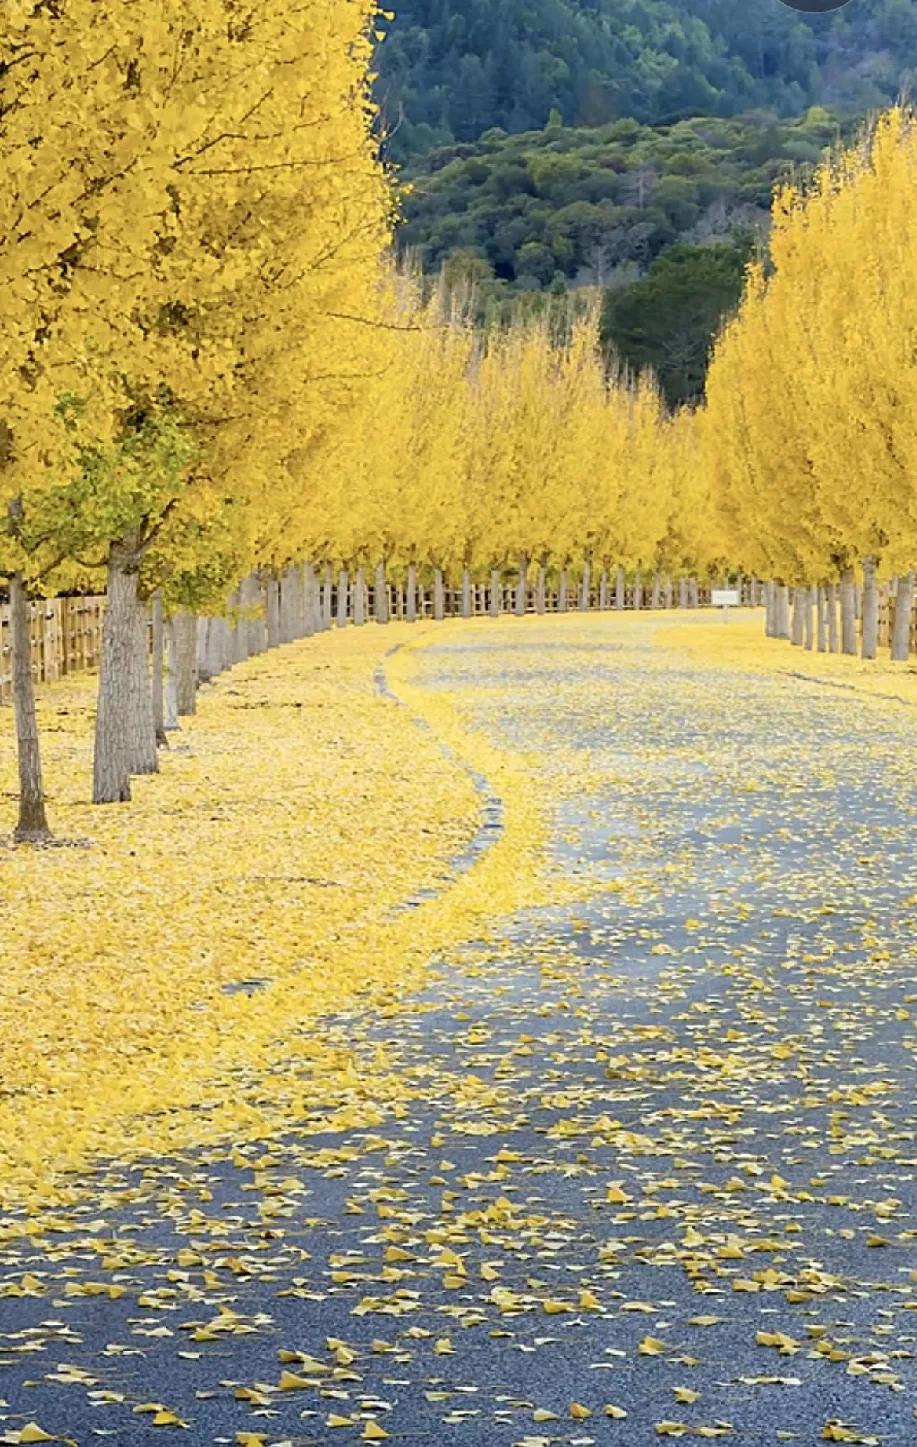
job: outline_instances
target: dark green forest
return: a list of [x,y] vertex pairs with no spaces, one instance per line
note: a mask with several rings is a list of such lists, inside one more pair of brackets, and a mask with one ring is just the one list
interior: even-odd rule
[[812,103],[856,115],[892,100],[917,77],[917,9],[912,0],[856,0],[831,15],[802,15],[773,0],[504,0],[393,0],[395,15],[379,55],[379,94],[391,158],[402,164],[443,145],[473,141],[495,126],[513,134],[542,128],[554,110],[566,125],[596,127],[625,116],[657,125],[696,115],[726,116],[764,107],[784,116],[801,115]]
[[425,272],[472,288],[479,321],[500,320],[517,308],[538,309],[570,294],[603,297],[603,334],[609,348],[635,369],[652,364],[672,402],[695,398],[702,389],[711,338],[740,295],[745,261],[765,243],[774,182],[813,165],[868,114],[907,92],[917,74],[917,5],[914,0],[855,0],[831,15],[803,15],[774,0],[523,0],[400,0],[378,52],[378,95],[386,155],[405,183],[399,249],[416,257]]

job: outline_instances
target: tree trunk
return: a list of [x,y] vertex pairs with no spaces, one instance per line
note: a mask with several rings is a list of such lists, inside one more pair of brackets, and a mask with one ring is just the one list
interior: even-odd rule
[[816,646],[819,653],[827,652],[828,624],[828,607],[827,590],[825,585],[818,585],[815,590],[815,602],[817,622],[817,635]]
[[163,682],[164,650],[164,632],[161,591],[157,589],[152,599],[152,698],[155,738],[158,747],[169,747],[165,729]]
[[660,577],[657,570],[653,576],[653,581],[651,593],[650,605],[652,609],[658,609],[660,606],[661,596]]
[[825,588],[827,627],[827,648],[832,653],[838,653],[840,649],[838,622],[838,589],[836,583],[829,583]]
[[194,614],[184,611],[177,614],[172,621],[172,628],[175,645],[174,670],[176,687],[176,705],[179,716],[191,716],[196,711],[197,675],[196,618]]
[[525,615],[527,606],[527,590],[528,556],[521,554],[519,564],[519,574],[516,588],[515,605],[515,615],[521,617]]
[[600,574],[598,606],[600,611],[607,611],[609,606],[609,575],[607,566],[603,566]]
[[177,641],[175,636],[174,619],[169,619],[165,628],[165,666],[164,689],[164,728],[167,733],[179,730],[178,697],[178,674],[179,670]]
[[765,637],[776,637],[776,586],[771,580],[767,580],[764,586],[765,626]]
[[361,626],[365,624],[367,611],[367,598],[364,567],[359,565],[355,574],[352,592],[352,615],[355,626]]
[[226,664],[227,642],[226,638],[227,630],[226,620],[220,617],[209,617],[198,619],[198,672],[199,682],[211,681],[224,671]]
[[635,576],[633,596],[633,606],[634,610],[641,610],[643,602],[643,586],[641,569],[637,568],[635,572]]
[[19,786],[18,820],[13,837],[16,843],[48,843],[52,837],[46,813],[31,657],[30,609],[22,573],[13,573],[9,583],[11,658]]
[[472,591],[471,576],[469,568],[465,566],[462,573],[461,616],[466,619],[472,616]]
[[133,554],[129,544],[113,544],[109,552],[106,607],[102,631],[102,646],[95,733],[93,775],[93,802],[98,804],[130,800],[130,774],[156,770],[156,750],[151,688],[147,670],[146,617],[138,596],[138,575],[130,569]]
[[405,611],[406,621],[412,623],[416,622],[417,616],[417,569],[415,561],[408,564],[406,584]]
[[615,609],[619,611],[625,609],[625,573],[622,565],[618,565],[616,570],[615,589]]
[[314,566],[310,561],[302,566],[302,636],[307,637],[312,635],[320,628],[318,588]]
[[245,659],[265,652],[267,635],[266,604],[265,594],[261,578],[256,572],[242,581],[241,594],[248,615],[245,625]]
[[283,641],[289,643],[296,641],[302,636],[304,608],[303,599],[303,578],[302,569],[297,566],[291,566],[285,571],[281,583],[281,621]]
[[855,655],[857,651],[856,640],[856,609],[854,577],[852,568],[842,570],[839,588],[841,621],[841,650],[844,654]]
[[877,567],[876,560],[870,557],[863,560],[862,641],[862,658],[872,660],[877,657],[878,645],[878,627],[879,597],[877,579]]
[[802,646],[804,634],[803,601],[804,590],[797,586],[793,590],[791,637],[791,643],[795,646]]
[[790,623],[789,590],[788,586],[784,584],[775,584],[775,601],[776,627],[775,636],[781,639],[790,640]]
[[560,569],[558,581],[557,612],[561,613],[566,613],[568,604],[568,580],[566,567],[565,566]]
[[489,615],[494,618],[499,617],[501,612],[502,575],[499,569],[493,568],[490,574],[489,609]]
[[686,609],[688,605],[688,587],[686,578],[680,577],[678,584],[678,607],[681,609]]
[[376,571],[373,575],[373,616],[379,624],[388,624],[392,615],[389,606],[389,590],[385,578],[385,559],[380,563],[376,563]]
[[804,648],[810,651],[813,649],[815,641],[813,623],[814,614],[819,608],[819,592],[817,588],[811,586],[803,590]]
[[347,625],[349,610],[349,579],[348,570],[343,567],[339,570],[336,601],[336,624],[339,628]]
[[[197,663],[197,672],[199,684],[208,682],[218,670],[212,665],[213,647],[212,640],[218,620],[207,616],[197,618],[196,637]],[[159,743],[158,733],[159,721],[161,715],[157,713],[156,684],[156,662],[157,656],[155,630],[155,595],[153,605],[153,661],[154,718],[157,728],[157,742]]]
[[320,586],[320,606],[321,626],[324,631],[332,626],[333,618],[333,576],[331,564],[325,563]]
[[910,652],[910,640],[915,588],[915,572],[911,569],[908,573],[898,578],[894,606],[894,616],[890,655],[891,661],[907,662]]
[[670,575],[666,574],[663,581],[663,606],[667,609],[673,608],[674,594],[673,582]]
[[592,572],[590,559],[584,557],[579,592],[579,610],[589,612],[591,603],[591,590]]
[[433,615],[435,621],[443,621],[445,617],[445,591],[443,571],[441,567],[435,567],[434,572],[433,603]]
[[281,611],[281,582],[276,576],[268,576],[266,583],[266,645],[269,650],[275,648],[282,642]]
[[700,603],[699,588],[697,577],[692,577],[688,580],[689,598],[689,607],[694,608],[698,608]]
[[542,615],[546,612],[546,593],[547,581],[546,568],[540,564],[537,570],[535,592],[535,610],[537,614]]

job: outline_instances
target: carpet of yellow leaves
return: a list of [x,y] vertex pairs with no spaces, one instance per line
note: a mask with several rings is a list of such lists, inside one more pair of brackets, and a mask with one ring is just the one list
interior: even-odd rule
[[[67,1176],[99,1156],[126,1159],[221,1137],[248,1138],[315,1109],[318,1081],[324,1103],[370,1117],[370,1093],[347,1049],[323,1039],[319,1016],[360,996],[385,1009],[437,951],[486,927],[492,917],[536,895],[539,816],[525,789],[525,762],[471,735],[446,698],[431,698],[411,684],[419,647],[432,631],[393,625],[324,635],[251,660],[202,692],[197,715],[173,739],[158,776],[135,781],[133,803],[96,810],[88,803],[94,679],[81,678],[44,691],[40,704],[53,823],[68,847],[0,851],[0,908],[5,960],[0,986],[0,1205],[28,1200],[34,1209],[67,1198]],[[503,835],[470,874],[453,879],[450,866],[478,828],[481,808],[468,768],[494,781],[506,809]],[[8,751],[0,764],[0,786],[11,808],[15,767]],[[402,705],[380,695],[374,677],[381,663]],[[398,906],[424,892],[432,893],[408,910]]]
[[852,691],[885,705],[892,699],[917,705],[917,662],[891,664],[884,649],[879,659],[868,661],[857,657],[803,650],[784,641],[765,637],[763,610],[743,610],[730,615],[728,623],[707,613],[680,613],[675,624],[662,627],[656,635],[657,642],[688,654],[696,660],[746,671],[788,674],[830,687]]

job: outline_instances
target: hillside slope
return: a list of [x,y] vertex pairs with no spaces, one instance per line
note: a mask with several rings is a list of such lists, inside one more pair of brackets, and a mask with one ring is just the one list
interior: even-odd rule
[[657,124],[696,114],[727,116],[763,106],[783,115],[799,115],[812,103],[859,115],[894,98],[917,79],[917,9],[911,0],[857,0],[834,14],[804,16],[773,0],[751,0],[738,7],[733,0],[498,0],[398,0],[379,54],[379,93],[392,159],[402,163],[442,145],[475,140],[494,126],[515,134],[544,126],[553,109],[567,125],[595,127],[624,116]]

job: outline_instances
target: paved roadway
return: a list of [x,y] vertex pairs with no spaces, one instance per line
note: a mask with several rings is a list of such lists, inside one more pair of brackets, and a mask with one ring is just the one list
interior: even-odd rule
[[358,1050],[370,1075],[380,1045],[413,1096],[388,1102],[367,1128],[100,1172],[97,1199],[71,1228],[40,1243],[7,1242],[0,1264],[0,1308],[0,1434],[31,1422],[78,1443],[146,1447],[174,1431],[189,1443],[308,1444],[387,1440],[405,1447],[581,1447],[719,1437],[742,1444],[841,1441],[917,1444],[917,1258],[914,1215],[915,871],[914,709],[876,705],[797,679],[720,672],[650,644],[650,627],[564,621],[445,634],[425,655],[428,687],[472,690],[481,727],[536,758],[531,786],[555,801],[554,853],[564,872],[595,887],[588,902],[537,910],[504,924],[495,943],[459,952],[423,998],[378,1022],[342,1012],[325,1030]]

